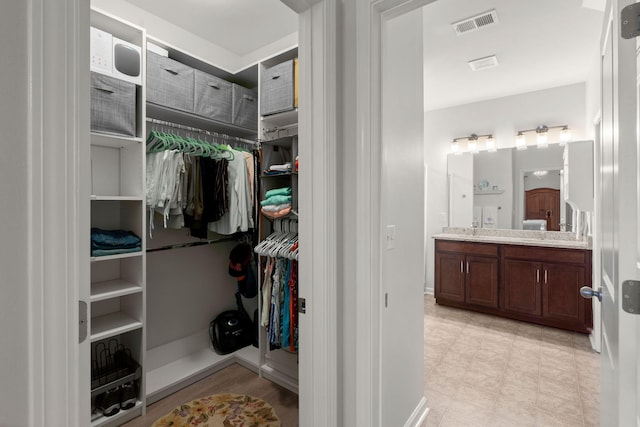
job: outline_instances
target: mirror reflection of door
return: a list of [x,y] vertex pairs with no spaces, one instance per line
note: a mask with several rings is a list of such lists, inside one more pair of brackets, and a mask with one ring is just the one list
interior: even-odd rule
[[559,217],[560,207],[560,190],[549,188],[538,188],[525,191],[525,205],[526,219],[530,220],[534,219],[545,220],[547,224],[546,226],[548,231],[560,231],[560,225]]

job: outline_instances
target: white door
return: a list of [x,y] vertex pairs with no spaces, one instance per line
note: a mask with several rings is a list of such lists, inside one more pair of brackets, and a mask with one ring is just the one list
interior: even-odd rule
[[602,245],[600,254],[602,265],[600,283],[602,295],[601,412],[601,426],[625,426],[640,425],[637,415],[638,397],[638,346],[636,328],[639,319],[621,310],[621,281],[638,277],[637,204],[628,202],[638,200],[637,187],[637,144],[636,126],[637,118],[635,41],[620,38],[620,10],[631,0],[614,0],[609,2],[607,14],[608,20],[602,42],[602,128],[600,197],[598,201],[601,211],[599,229]]

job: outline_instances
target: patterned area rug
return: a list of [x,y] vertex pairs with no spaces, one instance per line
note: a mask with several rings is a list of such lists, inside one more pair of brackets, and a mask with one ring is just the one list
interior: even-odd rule
[[274,410],[271,406],[261,399],[247,395],[240,395],[227,393],[203,397],[179,406],[166,415],[154,422],[153,427],[273,427],[281,427],[281,423]]

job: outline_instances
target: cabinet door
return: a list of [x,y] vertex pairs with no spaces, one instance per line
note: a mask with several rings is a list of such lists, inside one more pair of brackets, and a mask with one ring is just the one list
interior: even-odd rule
[[441,252],[436,252],[436,264],[435,268],[436,274],[435,281],[436,279],[435,294],[436,298],[459,302],[463,303],[465,299],[464,284],[464,262],[465,260],[463,255]]
[[504,265],[504,309],[508,311],[531,315],[541,315],[542,311],[540,282],[541,270],[541,264],[533,262],[512,260],[506,259]]
[[465,269],[466,273],[466,284],[465,288],[466,296],[466,302],[470,304],[478,305],[495,308],[498,308],[498,259],[485,257],[467,256]]
[[543,286],[543,317],[563,321],[573,324],[581,324],[585,322],[585,299],[581,297],[579,291],[580,287],[586,284],[586,267],[579,265],[545,263],[543,266],[543,276],[542,280]]

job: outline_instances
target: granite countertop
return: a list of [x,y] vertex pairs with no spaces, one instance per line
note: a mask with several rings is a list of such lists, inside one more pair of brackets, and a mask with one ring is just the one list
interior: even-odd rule
[[507,244],[564,248],[579,249],[591,249],[591,238],[577,239],[575,233],[551,231],[518,230],[498,229],[462,228],[452,228],[444,227],[442,233],[431,236],[435,239],[444,240]]

